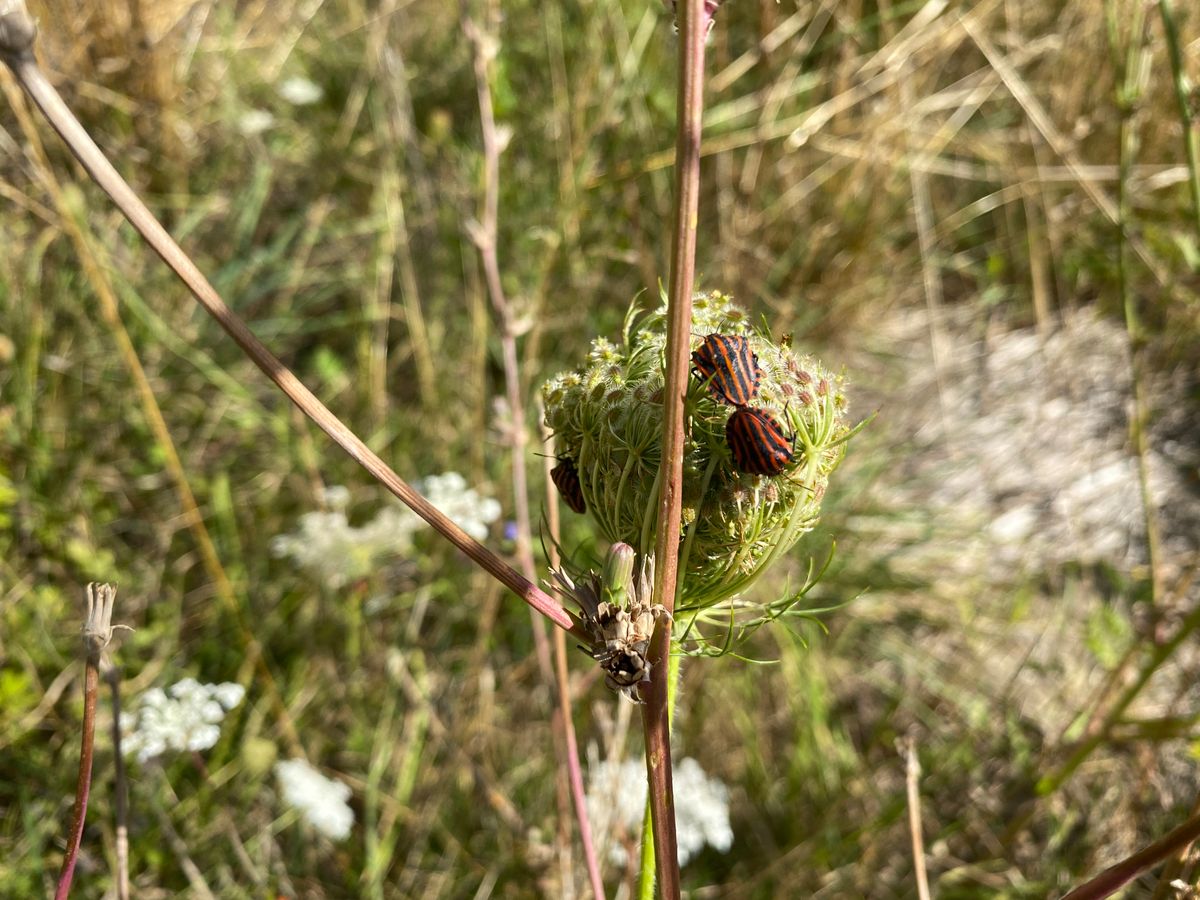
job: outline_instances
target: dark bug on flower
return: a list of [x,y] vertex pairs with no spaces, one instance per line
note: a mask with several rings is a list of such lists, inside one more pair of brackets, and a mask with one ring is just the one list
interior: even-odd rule
[[693,370],[706,385],[710,394],[715,400],[736,406],[746,406],[757,393],[762,374],[757,356],[752,352],[747,337],[736,335],[708,334],[697,350],[692,353]]
[[582,491],[579,475],[572,460],[568,458],[561,458],[558,463],[551,471],[551,478],[566,503],[575,512],[581,514],[586,511],[586,504]]
[[741,406],[731,415],[726,424],[726,439],[733,458],[735,469],[748,474],[775,476],[780,474],[794,457],[796,437],[787,438],[778,420],[767,411]]

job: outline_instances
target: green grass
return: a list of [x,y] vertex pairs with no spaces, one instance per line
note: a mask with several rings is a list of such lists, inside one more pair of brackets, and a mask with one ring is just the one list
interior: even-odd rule
[[[762,629],[741,653],[772,666],[725,658],[684,663],[676,745],[729,785],[735,844],[726,855],[708,849],[683,870],[694,897],[915,897],[899,738],[916,738],[930,879],[937,898],[1040,898],[1058,893],[1186,819],[1196,797],[1193,663],[1184,640],[1134,704],[1052,795],[1036,788],[1062,765],[1108,671],[1119,665],[1131,681],[1197,604],[1188,511],[1196,507],[1197,242],[1175,78],[1158,16],[1111,52],[1103,3],[959,4],[906,33],[920,4],[805,6],[738,0],[722,7],[712,41],[698,267],[701,288],[721,289],[848,376],[852,415],[881,410],[833,479],[821,528],[754,593],[773,599],[837,538],[836,561],[809,601],[836,608],[816,624]],[[130,769],[130,868],[136,897],[198,895],[196,872],[216,897],[411,897],[561,896],[550,691],[540,682],[526,610],[429,533],[363,581],[335,591],[269,551],[331,484],[350,486],[355,523],[390,501],[283,400],[143,247],[44,126],[38,131],[64,199],[59,204],[8,101],[0,104],[0,466],[0,897],[47,895],[61,859],[77,768],[83,584],[98,579],[119,585],[117,619],[137,628],[116,647],[126,701],[186,676],[248,685],[201,774],[185,755]],[[492,402],[504,392],[499,342],[466,222],[477,213],[482,163],[470,52],[454,4],[324,3],[308,21],[292,4],[145,4],[150,50],[136,52],[125,3],[39,4],[43,57],[68,102],[237,311],[331,408],[407,479],[456,469],[511,510],[508,460]],[[513,132],[501,161],[500,256],[506,291],[531,329],[519,340],[524,394],[532,402],[543,379],[579,364],[593,335],[615,336],[634,295],[656,296],[669,242],[674,40],[657,4],[566,4],[506,3],[495,89],[497,122]],[[1153,610],[1145,552],[1066,561],[1033,552],[1020,566],[959,568],[983,525],[942,515],[927,420],[936,391],[910,361],[1040,328],[1083,308],[1124,330],[1126,299],[1137,305],[1150,446],[1193,480],[1156,509],[1168,549]],[[288,721],[309,760],[352,786],[356,829],[343,844],[320,839],[280,802],[271,762],[292,755]],[[107,701],[101,703],[94,788],[74,895],[98,898],[111,888],[115,843]],[[585,656],[572,652],[581,746],[639,752]],[[216,553],[207,559],[119,341],[123,328],[143,369]],[[1128,43],[1143,41],[1149,71],[1131,115],[1123,120],[1115,98]],[[120,307],[121,327],[104,317],[99,284],[82,267],[69,221],[78,220]],[[1181,3],[1174,9],[1184,64],[1194,70],[1200,17]],[[325,89],[318,104],[292,108],[275,85],[299,74]],[[961,15],[1014,65],[1016,95],[960,23]],[[914,165],[925,180],[932,218],[924,255],[913,212]],[[564,547],[600,553],[585,521],[565,511]],[[256,107],[272,112],[274,127],[247,138],[237,121]],[[251,636],[261,647],[286,717],[248,657]],[[1097,191],[1128,212],[1124,239],[1096,204]],[[1044,108],[1071,161],[1030,117],[1030,98]],[[821,108],[833,113],[798,146],[787,137]],[[942,292],[932,329],[925,318],[930,275]],[[911,35],[905,68],[880,50]],[[532,459],[534,513],[544,507],[540,460]],[[569,867],[579,892],[585,881],[577,843]],[[1094,398],[1080,395],[1060,415],[1083,415]],[[764,36],[789,34],[775,50],[758,52]],[[1152,896],[1151,875],[1125,895]],[[498,526],[488,544],[511,554]],[[611,897],[624,873],[605,869]]]

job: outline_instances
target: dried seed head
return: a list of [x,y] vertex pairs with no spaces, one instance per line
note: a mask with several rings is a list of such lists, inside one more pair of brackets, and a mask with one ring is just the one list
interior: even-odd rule
[[114,626],[111,621],[115,602],[116,587],[106,583],[88,583],[87,588],[87,613],[82,632],[84,645],[89,656],[95,656],[101,653],[111,641],[114,631],[120,629],[132,631],[132,627],[119,624]]
[[670,620],[670,614],[660,605],[652,605],[650,601],[653,581],[653,561],[645,558],[635,578],[636,555],[632,547],[620,542],[611,548],[606,558],[602,575],[590,571],[577,582],[563,569],[551,570],[557,591],[580,607],[583,623],[591,641],[586,649],[604,670],[606,685],[635,702],[641,702],[637,694],[638,686],[650,680],[651,665],[648,659],[649,643],[657,622],[664,617]]

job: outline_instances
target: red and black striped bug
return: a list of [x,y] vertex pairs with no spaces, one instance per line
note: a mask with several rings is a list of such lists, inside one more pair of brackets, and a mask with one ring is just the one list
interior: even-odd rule
[[558,464],[551,471],[551,478],[567,505],[576,513],[583,514],[586,510],[586,504],[582,491],[581,484],[578,472],[572,460],[568,458],[560,458]]
[[778,420],[768,412],[750,407],[738,407],[726,422],[726,439],[732,455],[735,468],[747,474],[774,476],[780,474],[795,455],[796,436],[787,439]]
[[692,353],[693,371],[705,382],[711,396],[717,401],[736,406],[744,406],[752,400],[757,392],[762,373],[757,357],[752,351],[746,336],[714,334],[707,335],[698,349]]

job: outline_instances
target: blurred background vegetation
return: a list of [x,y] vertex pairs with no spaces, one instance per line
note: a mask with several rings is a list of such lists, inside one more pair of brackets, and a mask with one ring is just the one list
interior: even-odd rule
[[[1196,563],[1200,529],[1200,226],[1183,139],[1200,98],[1178,95],[1159,4],[1132,0],[909,2],[727,0],[711,39],[698,268],[701,288],[721,289],[848,377],[852,414],[879,413],[834,479],[821,528],[757,590],[770,599],[837,543],[835,562],[810,602],[834,609],[814,624],[764,629],[734,657],[686,663],[676,746],[729,786],[734,846],[700,853],[683,871],[692,897],[915,897],[901,741],[916,748],[929,875],[937,898],[1049,897],[1179,824],[1200,801]],[[61,858],[78,760],[81,590],[90,579],[119,584],[117,619],[137,628],[116,650],[127,699],[187,676],[249,687],[201,770],[184,756],[133,769],[129,835],[135,896],[469,897],[584,896],[578,849],[563,866],[549,693],[536,670],[528,612],[427,533],[411,552],[336,590],[270,550],[334,484],[349,487],[351,522],[368,521],[389,499],[282,399],[176,283],[27,107],[4,71],[0,141],[0,896],[45,896]],[[456,4],[411,0],[212,3],[194,0],[35,2],[46,68],[93,135],[259,336],[406,478],[457,470],[513,517],[499,343],[468,224],[479,215],[482,146],[471,56]],[[652,2],[507,2],[494,69],[496,117],[508,141],[501,163],[499,264],[522,326],[521,370],[531,429],[540,382],[578,363],[594,335],[616,336],[630,300],[666,279],[676,48],[668,12]],[[331,844],[283,813],[270,766],[297,752],[353,787],[357,826],[348,841]],[[580,654],[572,656],[579,741],[594,758],[637,754],[623,711]],[[111,749],[102,708],[93,794],[76,896],[106,896],[114,851]],[[1184,2],[1176,10],[1181,66],[1200,82],[1200,14]],[[1186,866],[1140,880],[1125,896],[1170,898]],[[586,520],[565,511],[565,546],[595,550]],[[532,458],[532,504],[544,510],[540,459]],[[513,551],[500,521],[488,543]]]

